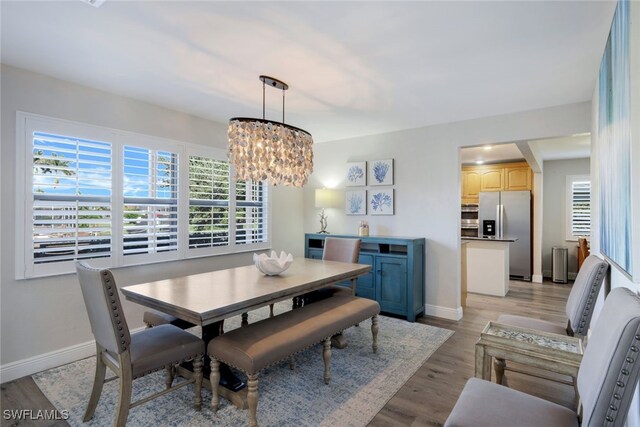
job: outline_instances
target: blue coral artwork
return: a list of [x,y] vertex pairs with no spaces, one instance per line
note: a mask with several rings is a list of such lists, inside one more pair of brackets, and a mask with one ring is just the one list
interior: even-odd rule
[[365,186],[367,177],[366,172],[366,162],[347,162],[346,179],[346,186]]
[[369,185],[374,186],[393,185],[394,177],[394,162],[392,158],[387,160],[375,160],[369,162]]
[[369,200],[370,215],[394,215],[394,189],[388,190],[376,190],[370,191]]
[[367,206],[366,199],[366,190],[355,190],[351,191],[346,191],[345,210],[345,215],[366,215]]

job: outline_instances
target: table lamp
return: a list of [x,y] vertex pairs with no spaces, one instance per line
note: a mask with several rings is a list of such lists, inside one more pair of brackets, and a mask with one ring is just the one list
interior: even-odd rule
[[333,208],[338,207],[339,203],[339,192],[336,190],[327,189],[323,188],[324,189],[315,189],[315,208],[322,208],[320,215],[320,221],[321,229],[318,233],[330,234],[326,231],[327,223],[327,217],[324,210],[326,208]]

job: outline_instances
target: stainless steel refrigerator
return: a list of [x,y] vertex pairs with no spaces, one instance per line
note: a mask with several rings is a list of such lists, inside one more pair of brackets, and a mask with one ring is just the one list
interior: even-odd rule
[[508,191],[504,192],[479,192],[479,229],[483,231],[483,220],[495,220],[495,231],[496,237],[517,238],[516,242],[511,243],[509,248],[510,260],[510,276],[526,280],[531,280],[532,269],[531,248],[531,191]]

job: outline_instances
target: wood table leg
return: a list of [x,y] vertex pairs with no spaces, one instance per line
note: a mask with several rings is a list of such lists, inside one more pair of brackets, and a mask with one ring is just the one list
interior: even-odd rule
[[475,377],[491,381],[491,356],[487,355],[485,346],[481,344],[476,344],[475,353]]
[[504,373],[506,366],[506,361],[503,359],[499,358],[495,358],[494,361],[494,368],[496,379],[496,383],[501,385],[508,386],[507,379]]

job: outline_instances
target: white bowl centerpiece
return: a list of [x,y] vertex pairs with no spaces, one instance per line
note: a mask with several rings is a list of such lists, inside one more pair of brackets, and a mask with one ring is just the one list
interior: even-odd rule
[[264,275],[273,276],[278,275],[288,269],[293,262],[293,258],[292,254],[288,254],[283,251],[282,250],[279,257],[275,251],[271,251],[271,256],[267,256],[265,253],[259,254],[254,253],[253,259],[256,266]]

